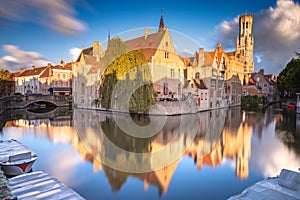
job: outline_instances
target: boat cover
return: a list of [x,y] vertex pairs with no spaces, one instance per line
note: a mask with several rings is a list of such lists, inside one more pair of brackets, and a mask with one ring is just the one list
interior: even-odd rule
[[20,160],[29,159],[32,157],[36,157],[37,155],[30,149],[26,146],[22,144],[16,140],[12,139],[8,140],[0,140],[0,164],[2,164],[9,161],[10,162],[12,162]]
[[281,199],[290,200],[300,200],[300,173],[294,171],[286,170],[288,169],[283,169],[278,177],[265,179],[245,189],[241,194],[230,197],[228,200],[265,200],[272,199],[277,200]]
[[24,174],[8,179],[8,184],[11,191],[13,195],[17,197],[18,200],[21,199],[25,200],[38,199],[50,200],[51,199],[56,200],[63,199],[80,200],[84,199],[81,196],[71,189],[66,187],[66,186],[54,177],[45,172],[40,171],[33,172]]

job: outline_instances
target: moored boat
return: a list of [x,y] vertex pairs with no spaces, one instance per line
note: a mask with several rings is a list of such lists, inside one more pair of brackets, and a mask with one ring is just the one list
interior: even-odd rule
[[37,158],[37,157],[36,153],[29,148],[18,141],[13,139],[9,139],[11,140],[0,140],[0,165],[3,172],[8,176],[13,176],[29,172],[32,168],[33,163],[34,163]]

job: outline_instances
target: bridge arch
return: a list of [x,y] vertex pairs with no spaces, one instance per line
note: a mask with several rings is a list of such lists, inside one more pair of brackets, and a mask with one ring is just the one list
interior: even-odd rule
[[28,103],[24,104],[24,107],[26,107],[33,104],[39,103],[43,103],[43,102],[51,104],[57,107],[59,106],[56,102],[49,100],[33,100],[35,101],[26,102]]

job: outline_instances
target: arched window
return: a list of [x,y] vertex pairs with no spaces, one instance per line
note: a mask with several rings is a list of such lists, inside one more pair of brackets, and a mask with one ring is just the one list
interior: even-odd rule
[[248,22],[246,22],[246,29],[248,29]]

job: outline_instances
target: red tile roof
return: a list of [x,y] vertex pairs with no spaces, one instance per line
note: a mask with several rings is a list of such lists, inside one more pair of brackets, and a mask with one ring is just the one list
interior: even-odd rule
[[44,67],[40,67],[32,69],[27,69],[22,72],[19,73],[16,77],[31,76],[36,76],[41,74],[46,68],[45,65]]
[[214,54],[213,53],[215,52],[204,52],[204,67],[208,67],[212,65],[213,63],[214,58]]
[[147,49],[152,48],[157,49],[165,33],[165,31],[160,31],[162,32],[158,32],[150,34],[147,37],[143,36],[135,38],[134,38],[130,40],[125,41],[125,45],[126,45],[129,51],[139,49]]

